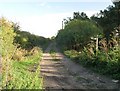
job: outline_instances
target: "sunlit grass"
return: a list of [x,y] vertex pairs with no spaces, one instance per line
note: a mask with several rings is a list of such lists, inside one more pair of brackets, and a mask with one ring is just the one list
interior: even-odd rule
[[[24,61],[17,62],[19,61],[13,61],[12,63],[11,76],[11,80],[9,80],[6,86],[6,87],[3,88],[5,89],[40,89],[42,90],[43,85],[42,81],[43,83],[43,78],[40,77],[40,67],[39,63],[40,59],[40,56],[34,56],[36,55],[26,58]],[[30,71],[31,66],[33,69],[34,64],[38,64],[37,69],[36,67],[35,72]]]

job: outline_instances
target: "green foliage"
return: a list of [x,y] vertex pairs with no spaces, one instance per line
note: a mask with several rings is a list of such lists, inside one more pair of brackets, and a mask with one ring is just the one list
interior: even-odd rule
[[16,62],[18,61],[13,61],[12,65],[11,74],[11,80],[9,80],[9,81],[5,87],[2,88],[9,89],[42,89],[43,82],[42,84],[42,81],[44,79],[39,77],[40,73],[40,66],[38,65],[39,66],[35,69],[36,71],[34,73],[30,71],[30,67],[32,67],[33,70],[33,65],[35,64],[39,64],[40,56],[39,56],[33,55],[35,56],[31,56],[31,59],[29,55],[24,61]]
[[15,35],[15,34],[13,30],[11,22],[8,21],[4,18],[0,18],[0,43],[1,41],[0,46],[0,54],[2,62],[2,64],[1,63],[0,65],[2,65],[1,71],[2,75],[4,74],[4,79],[2,76],[2,80],[4,81],[1,81],[3,86],[5,84],[7,83],[9,78],[10,78],[11,74],[10,75],[10,70],[12,66],[11,64],[12,64],[11,60],[13,55],[14,55],[15,49],[16,49],[14,45],[13,46],[13,42]]
[[[0,18],[0,50],[0,54],[2,62],[1,66],[2,65],[1,71],[2,75],[2,79],[0,79],[0,89],[27,89],[25,88],[32,89],[42,89],[42,85],[43,79],[41,78],[39,78],[40,72],[40,66],[36,66],[38,67],[34,70],[36,70],[33,75],[32,71],[29,70],[31,65],[32,67],[35,64],[39,64],[39,62],[41,58],[42,52],[40,48],[38,47],[31,47],[34,49],[28,50],[23,49],[18,46],[15,46],[14,42],[15,36],[16,38],[16,33],[14,32],[15,28],[13,27],[13,23],[12,23],[8,21],[4,18]],[[23,42],[25,42],[21,45],[27,44],[27,39],[23,37],[23,38],[21,37]],[[29,45],[28,47],[30,47]]]
[[53,49],[51,49],[50,52],[50,54],[53,59],[53,61],[58,61],[60,60],[56,58],[57,54],[56,56],[56,51]]
[[78,53],[76,50],[68,50],[64,52],[65,55],[72,59],[78,59],[79,55],[79,51]]
[[55,53],[57,52],[53,49],[51,49],[50,52],[50,54]]
[[120,23],[120,1],[118,2],[114,2],[114,6],[110,6],[106,8],[108,9],[101,10],[97,15],[93,15],[91,18],[91,20],[95,21],[96,23],[102,27],[104,34],[104,36],[106,39],[108,49],[110,45],[109,46],[111,38],[115,35],[113,35],[114,32],[116,36],[116,31],[119,31],[117,33],[119,34],[117,34],[119,38],[118,41],[118,43],[120,39],[119,35],[120,37],[120,27],[119,29]]
[[84,48],[84,46],[85,46],[91,41],[91,37],[97,37],[97,35],[99,35],[101,33],[100,28],[99,28],[92,22],[88,20],[72,19],[74,20],[69,21],[67,25],[66,25],[64,29],[59,31],[57,36],[56,39],[59,46],[60,44],[61,48],[62,46],[64,50],[70,49],[79,50]]
[[51,52],[50,54],[54,61],[55,59],[56,61],[56,52]]
[[[72,19],[66,20],[64,29],[59,30],[58,34],[56,38],[58,44],[67,56],[74,60],[74,61],[79,63],[96,71],[102,74],[110,75],[112,77],[120,80],[120,10],[119,12],[120,6],[120,2],[114,2],[114,6],[110,6],[106,9],[102,11],[101,9],[100,13],[96,13],[98,14],[92,16],[91,19],[87,18],[86,14],[77,12],[74,12],[74,18]],[[97,39],[98,37],[98,41],[96,41]],[[96,46],[96,51],[95,49]]]
[[0,55],[2,55],[2,57],[9,56],[7,57],[11,57],[11,56],[13,53],[14,48],[15,48],[13,44],[13,39],[14,41],[15,34],[12,27],[12,24],[4,18],[0,18],[0,43],[1,41],[0,46]]
[[36,46],[42,48],[43,50],[46,49],[46,48],[50,42],[50,39],[48,38],[43,38],[45,37],[35,35],[25,31],[21,31],[20,28],[20,26],[16,24],[13,23],[13,27],[16,34],[16,36],[14,40],[15,43],[19,44],[19,46],[23,49],[31,49]]
[[66,50],[65,55],[71,58],[74,58],[74,61],[83,65],[90,68],[99,73],[102,74],[108,75],[115,79],[119,79],[120,81],[120,72],[119,74],[120,70],[120,48],[118,47],[111,49],[108,53],[108,54],[104,52],[99,50],[98,52],[91,55],[89,53],[87,49],[85,47],[84,50],[80,53],[76,53],[73,51],[67,51]]
[[74,12],[73,15],[74,19],[86,20],[89,19],[87,15],[83,12],[79,13],[80,12]]

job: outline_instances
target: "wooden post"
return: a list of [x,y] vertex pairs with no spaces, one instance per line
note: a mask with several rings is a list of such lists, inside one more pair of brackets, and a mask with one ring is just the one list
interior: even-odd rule
[[97,34],[96,43],[96,53],[98,50],[98,36]]
[[63,28],[63,20],[62,22],[62,30]]

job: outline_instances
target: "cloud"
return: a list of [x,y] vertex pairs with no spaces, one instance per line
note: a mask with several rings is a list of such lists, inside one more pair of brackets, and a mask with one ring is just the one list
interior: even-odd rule
[[[65,18],[69,17],[73,17],[73,12],[70,12],[66,13],[55,13],[43,15],[39,16],[40,15],[32,16],[34,15],[28,16],[7,16],[5,17],[14,22],[18,22],[20,24],[21,28],[21,30],[25,31],[29,31],[31,33],[42,36],[47,37],[47,38],[50,37],[57,35],[58,29],[59,31],[62,27],[62,20]],[[97,12],[95,11],[84,11],[89,17],[95,13]]]
[[41,1],[40,6],[44,6],[48,3],[45,2],[42,2]]
[[[47,2],[110,2],[112,0],[0,0],[0,2],[6,2],[4,3],[8,2],[6,3],[11,2],[21,3],[22,1],[22,3],[27,2],[32,2],[30,3],[37,2],[44,2],[42,1]],[[120,0],[115,0],[118,1]]]
[[7,17],[8,19],[13,21],[15,22],[19,22],[20,26],[21,26],[21,30],[26,31],[28,31],[34,34],[46,37],[51,37],[57,34],[58,30],[62,28],[62,22],[63,18],[65,18],[69,16],[72,16],[72,13],[58,13],[54,14],[48,14],[40,16],[25,16],[21,17],[23,16],[9,17],[11,16]]
[[112,2],[120,2],[120,0],[112,0]]

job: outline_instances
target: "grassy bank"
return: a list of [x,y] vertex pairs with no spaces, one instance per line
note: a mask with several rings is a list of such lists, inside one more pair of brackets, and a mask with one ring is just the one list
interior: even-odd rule
[[43,80],[40,76],[40,67],[39,63],[41,59],[42,55],[41,47],[45,45],[44,44],[48,45],[49,39],[35,35],[32,34],[28,32],[20,31],[20,26],[8,20],[7,20],[3,17],[1,18],[0,19],[0,56],[0,88],[1,90],[6,89],[42,89],[42,84]]
[[6,68],[6,73],[5,71],[2,75],[2,89],[41,89],[42,91],[43,83],[43,78],[40,77],[40,67],[39,63],[41,59],[42,53],[43,52],[36,52],[38,53],[33,53],[32,56],[29,52],[29,55],[25,56],[23,60],[20,61],[16,60],[12,60],[8,63],[12,65],[11,66],[9,70],[8,69],[8,72]]

